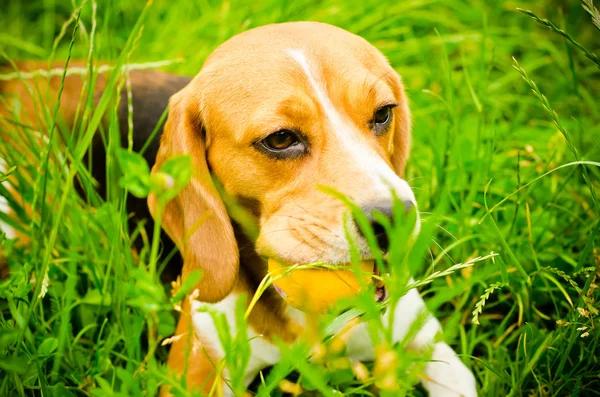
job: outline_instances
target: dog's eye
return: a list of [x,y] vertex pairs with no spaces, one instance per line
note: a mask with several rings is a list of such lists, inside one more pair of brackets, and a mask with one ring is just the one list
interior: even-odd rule
[[282,159],[285,158],[296,158],[306,153],[306,147],[305,140],[299,136],[296,132],[288,130],[280,130],[268,136],[255,144],[255,147],[264,153],[274,157]]
[[285,130],[281,130],[272,134],[265,138],[262,142],[268,149],[273,150],[284,150],[295,144],[300,143],[297,135],[290,131]]
[[398,105],[393,104],[383,106],[376,110],[373,116],[371,123],[372,127],[375,131],[377,135],[382,135],[388,130],[390,122],[393,116],[392,109]]
[[388,106],[384,106],[376,111],[374,116],[373,121],[376,124],[382,124],[386,123],[389,119],[391,114],[391,108]]

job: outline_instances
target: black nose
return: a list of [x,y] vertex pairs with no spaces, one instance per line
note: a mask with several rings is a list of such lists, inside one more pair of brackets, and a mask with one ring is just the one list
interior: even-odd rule
[[[376,220],[373,214],[377,212],[384,216],[391,224],[393,221],[392,205],[376,205],[366,206],[362,208],[363,213],[367,216],[375,236],[380,249],[385,252],[387,252],[389,245],[389,238],[383,224]],[[414,203],[410,200],[402,200],[406,214],[414,208]],[[365,238],[365,234],[357,223],[357,228],[362,237]]]

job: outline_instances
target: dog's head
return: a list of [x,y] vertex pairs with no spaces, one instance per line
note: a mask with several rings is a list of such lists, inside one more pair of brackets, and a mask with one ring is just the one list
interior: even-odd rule
[[[401,79],[380,52],[362,38],[338,28],[321,23],[300,22],[265,26],[237,35],[222,45],[208,58],[201,71],[188,86],[171,98],[169,114],[154,170],[172,155],[190,154],[196,172],[191,182],[166,206],[161,224],[179,247],[184,257],[184,276],[194,269],[203,269],[199,298],[208,302],[221,300],[233,288],[238,273],[239,255],[233,229],[225,207],[211,179],[210,173],[222,184],[226,192],[246,203],[256,216],[260,229],[255,250],[264,257],[275,257],[291,264],[321,261],[332,264],[342,264],[350,261],[349,248],[344,229],[348,209],[338,200],[323,192],[320,186],[328,186],[348,196],[369,215],[374,209],[390,215],[394,195],[404,202],[407,208],[414,207],[414,196],[409,186],[401,177],[408,155],[410,140],[410,115]],[[365,257],[371,256],[366,243],[359,243]],[[358,227],[349,227],[361,242]],[[152,211],[157,205],[152,195],[149,202]]]

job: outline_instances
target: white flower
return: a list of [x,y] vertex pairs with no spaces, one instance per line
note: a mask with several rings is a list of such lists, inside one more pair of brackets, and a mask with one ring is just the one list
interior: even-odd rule
[[43,299],[45,296],[48,290],[49,282],[48,274],[46,273],[42,281],[40,292],[38,296],[39,299]]
[[186,334],[184,332],[183,334],[175,335],[171,337],[167,338],[166,338],[161,342],[161,346],[164,346],[176,342],[181,339],[182,336]]
[[200,293],[198,289],[195,289],[188,297],[190,304],[199,297]]

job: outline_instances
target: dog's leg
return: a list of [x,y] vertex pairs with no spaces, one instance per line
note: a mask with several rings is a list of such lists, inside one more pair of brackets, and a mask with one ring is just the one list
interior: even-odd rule
[[[220,358],[214,348],[209,345],[210,341],[206,341],[201,336],[196,334],[195,328],[193,324],[193,314],[186,299],[177,327],[172,345],[169,354],[167,366],[181,377],[185,372],[186,380],[186,384],[188,391],[201,391],[208,394],[215,382],[218,363]],[[171,388],[167,386],[162,386],[160,397],[167,397],[172,395]]]
[[[186,303],[175,335],[184,335],[173,343],[169,356],[168,367],[179,374],[183,373],[187,361],[187,386],[189,390],[199,389],[207,393],[214,387],[223,390],[215,395],[234,396],[233,390],[225,383],[229,375],[227,369],[223,368],[217,381],[217,368],[222,364],[222,359],[228,352],[224,351],[219,339],[217,329],[211,314],[205,310],[199,311],[199,307],[207,307],[210,311],[214,311],[225,315],[229,330],[234,335],[237,331],[235,309],[239,294],[233,293],[220,302],[212,304],[193,301],[190,308]],[[247,335],[251,350],[249,363],[245,370],[244,379],[246,387],[251,383],[260,370],[277,363],[280,358],[280,353],[277,347],[255,332],[249,326]],[[167,388],[163,388],[161,395],[165,397],[170,395]],[[196,333],[189,339],[189,331]],[[214,386],[215,381],[220,383]]]
[[394,314],[393,334],[395,342],[402,340],[410,329],[411,325],[423,315],[427,316],[422,328],[418,331],[414,339],[409,343],[408,347],[413,349],[426,351],[433,347],[431,360],[426,366],[424,374],[426,378],[421,381],[432,397],[452,397],[457,396],[472,397],[477,395],[475,379],[473,375],[447,343],[443,342],[436,342],[438,335],[442,332],[440,322],[428,313],[422,298],[416,289],[412,289],[399,301]]

